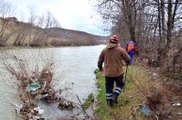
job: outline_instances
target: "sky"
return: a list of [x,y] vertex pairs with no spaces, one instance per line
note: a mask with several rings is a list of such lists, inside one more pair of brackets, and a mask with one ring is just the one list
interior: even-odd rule
[[93,0],[5,0],[8,1],[15,7],[16,14],[18,17],[16,18],[24,18],[24,19],[29,15],[30,17],[30,10],[33,10],[33,12],[40,15],[44,13],[46,13],[46,11],[50,11],[55,18],[57,19],[60,24],[62,28],[77,30],[86,32],[97,35],[105,35],[109,33],[104,32],[104,25],[102,20],[100,16],[97,12],[96,7],[94,7],[94,5]]

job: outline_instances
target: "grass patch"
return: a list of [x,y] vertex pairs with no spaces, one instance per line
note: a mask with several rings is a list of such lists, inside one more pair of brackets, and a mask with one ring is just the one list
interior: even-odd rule
[[[131,119],[132,115],[132,111],[131,108],[140,104],[145,100],[145,93],[146,91],[143,92],[142,88],[141,90],[142,87],[147,85],[148,83],[148,74],[146,70],[146,69],[136,66],[129,66],[128,69],[128,74],[127,72],[125,91],[123,92],[122,90],[122,92],[118,98],[118,104],[116,104],[111,108],[107,106],[105,98],[105,79],[101,72],[97,72],[96,74],[96,78],[98,79],[97,83],[99,90],[98,97],[97,95],[98,102],[97,107],[95,111],[98,116],[99,120],[124,120]],[[142,114],[138,114],[136,119],[138,120],[142,120],[144,119]]]
[[90,93],[85,101],[81,106],[81,107],[85,110],[91,106],[91,105],[94,101],[94,94],[92,93]]

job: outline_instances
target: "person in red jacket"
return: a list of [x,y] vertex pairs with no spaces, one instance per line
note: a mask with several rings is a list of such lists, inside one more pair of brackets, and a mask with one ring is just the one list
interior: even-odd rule
[[130,57],[130,64],[132,64],[133,57],[135,52],[136,52],[136,46],[137,46],[135,42],[131,41],[129,41],[126,45],[126,50]]
[[[122,69],[123,65],[122,59],[123,60],[125,61],[128,66],[130,59],[130,58],[124,48],[118,47],[119,40],[117,36],[116,35],[112,35],[110,38],[109,43],[102,51],[99,57],[98,62],[98,67],[101,72],[102,70],[102,65],[104,62],[104,73],[105,79],[106,97],[107,105],[111,107],[115,103],[117,103],[117,99],[124,85],[123,80],[123,75],[124,73]],[[114,83],[116,83],[116,85],[115,90],[114,87]],[[114,89],[114,91],[112,90]]]

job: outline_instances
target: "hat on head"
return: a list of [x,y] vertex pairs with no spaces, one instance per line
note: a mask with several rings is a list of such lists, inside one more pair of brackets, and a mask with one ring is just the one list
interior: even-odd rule
[[117,36],[118,35],[111,35],[110,38],[110,42],[113,43],[118,43],[119,39]]

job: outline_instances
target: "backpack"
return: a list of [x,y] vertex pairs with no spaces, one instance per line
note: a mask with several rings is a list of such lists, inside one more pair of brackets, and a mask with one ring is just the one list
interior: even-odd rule
[[131,43],[130,42],[127,46],[127,51],[131,51],[135,49],[135,44]]

